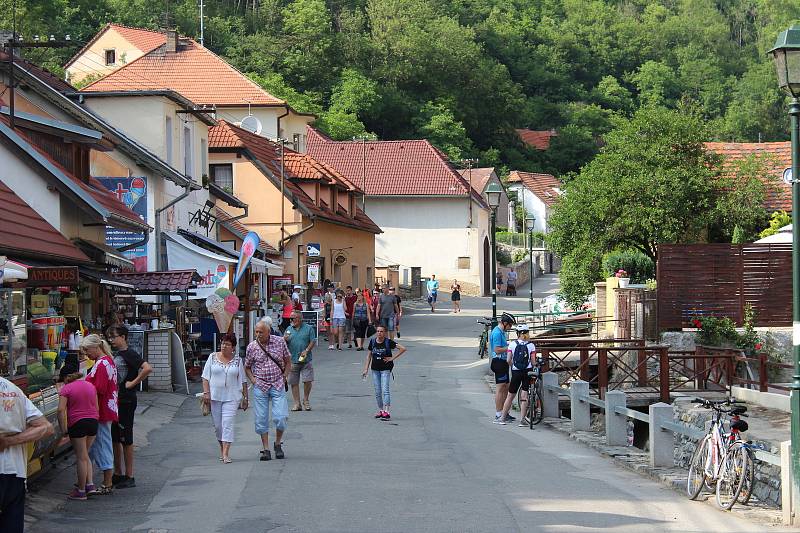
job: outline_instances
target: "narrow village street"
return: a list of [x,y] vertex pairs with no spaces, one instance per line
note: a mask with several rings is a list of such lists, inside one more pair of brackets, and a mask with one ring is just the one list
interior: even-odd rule
[[[446,302],[434,315],[420,302],[408,303],[400,341],[409,351],[398,361],[392,386],[393,408],[391,422],[372,419],[375,409],[372,383],[361,381],[362,352],[315,350],[316,379],[311,412],[291,413],[285,440],[286,460],[257,461],[258,439],[253,431],[252,410],[238,416],[231,465],[219,463],[210,419],[201,417],[195,398],[185,399],[172,421],[149,433],[147,445],[137,452],[137,487],[77,503],[64,498],[74,478],[71,463],[33,484],[28,530],[32,532],[148,531],[191,532],[240,531],[338,531],[342,532],[395,531],[580,531],[599,530],[619,532],[664,531],[762,531],[766,528],[685,498],[659,484],[623,470],[591,450],[541,425],[534,430],[492,424],[492,398],[485,380],[488,362],[476,359],[477,319],[490,307],[489,298],[465,298],[463,314],[451,315]],[[499,298],[498,309],[525,309],[527,298]],[[554,277],[536,280],[536,298],[552,290]],[[146,411],[136,421],[145,428],[151,414]]]

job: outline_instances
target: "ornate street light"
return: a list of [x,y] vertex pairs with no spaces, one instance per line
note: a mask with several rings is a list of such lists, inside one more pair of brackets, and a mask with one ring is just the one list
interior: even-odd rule
[[531,214],[527,214],[525,219],[526,225],[529,235],[528,239],[529,245],[529,311],[534,312],[533,291],[533,280],[534,276],[533,257],[532,250],[533,252],[533,233],[535,225],[535,217]]
[[485,191],[486,201],[491,209],[491,219],[490,230],[492,254],[491,261],[492,307],[492,327],[497,325],[496,263],[497,259],[496,236],[496,214],[502,193],[501,187],[496,182],[491,182]]
[[794,330],[793,353],[794,373],[791,387],[791,438],[792,474],[794,494],[800,494],[800,183],[797,178],[800,173],[800,105],[800,43],[800,26],[794,25],[779,34],[774,48],[768,52],[774,56],[779,86],[792,97],[788,112],[791,118],[792,187],[793,267],[792,275],[793,285],[793,324]]

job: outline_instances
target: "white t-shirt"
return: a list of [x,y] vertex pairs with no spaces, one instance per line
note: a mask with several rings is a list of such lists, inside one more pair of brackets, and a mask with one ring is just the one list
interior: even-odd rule
[[337,319],[346,319],[345,306],[344,300],[340,303],[334,300],[333,305],[333,309],[332,318]]
[[[511,366],[512,370],[524,370],[517,368],[513,365],[513,355],[516,348],[520,343],[521,341],[515,339],[509,343],[508,348],[508,357],[511,361]],[[533,362],[535,355],[536,350],[535,346],[533,342],[528,341],[527,346],[529,354],[529,362],[527,368],[529,369],[533,368]]]
[[231,362],[226,365],[221,362],[217,357],[217,352],[213,352],[208,358],[203,369],[202,378],[209,381],[210,395],[210,399],[214,401],[241,401],[242,397],[242,384],[247,381],[244,365],[244,361],[235,354]]
[[300,301],[300,293],[297,292],[293,292],[291,296],[292,300],[296,302]]
[[[44,416],[19,388],[9,381],[0,377],[0,399],[3,403],[4,411],[9,413],[13,410],[24,409],[24,413],[26,424],[32,420]],[[15,474],[17,477],[25,479],[27,476],[27,444],[23,444],[8,448],[0,453],[0,474]],[[8,404],[5,402],[14,402]]]

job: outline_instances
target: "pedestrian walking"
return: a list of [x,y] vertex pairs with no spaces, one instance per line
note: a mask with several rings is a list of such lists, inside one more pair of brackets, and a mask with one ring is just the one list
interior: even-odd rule
[[330,328],[332,312],[333,301],[335,300],[335,296],[334,287],[332,283],[328,282],[329,283],[326,287],[326,292],[323,297],[324,306],[325,310],[325,321],[328,325],[328,335],[327,335],[329,344],[333,344],[335,342],[331,335]]
[[372,320],[371,323],[375,326],[379,325],[380,318],[378,314],[378,309],[381,295],[383,294],[378,290],[373,290],[373,291],[370,303]]
[[87,496],[97,494],[93,480],[93,473],[88,451],[94,442],[98,427],[99,408],[97,392],[93,385],[83,379],[83,375],[79,371],[65,376],[64,383],[59,392],[58,420],[64,439],[71,443],[76,460],[77,482],[67,497],[73,500],[87,500]]
[[3,408],[0,412],[0,530],[4,533],[20,533],[24,532],[25,514],[25,500],[28,457],[28,444],[53,434],[54,430],[52,425],[17,386],[0,376],[0,395],[3,399]]
[[357,351],[363,351],[368,327],[372,323],[373,319],[372,311],[369,305],[364,298],[364,294],[359,290],[354,307],[354,313],[353,317],[356,348]]
[[293,290],[291,296],[293,303],[294,309],[298,309],[302,310],[302,302],[301,291],[300,293],[302,287],[299,285],[294,285]]
[[119,421],[111,425],[114,450],[114,473],[112,480],[114,488],[126,488],[135,487],[134,464],[133,432],[135,412],[137,405],[137,389],[139,385],[152,371],[151,365],[147,362],[135,351],[129,348],[127,341],[128,337],[128,329],[124,326],[115,326],[107,329],[107,336],[112,346],[117,352],[114,358],[115,367],[117,372],[118,398],[119,402],[118,409]]
[[282,334],[289,325],[292,311],[294,310],[294,302],[283,289],[279,294],[279,301],[282,306],[282,310],[281,317],[282,319],[278,329]]
[[507,361],[507,356],[508,344],[505,332],[509,330],[516,322],[513,316],[507,313],[503,313],[499,323],[492,331],[490,337],[490,346],[491,360],[490,367],[495,375],[496,388],[495,401],[495,407],[496,409],[494,423],[499,424],[507,424],[502,412],[509,389],[510,378],[509,365]]
[[437,300],[439,285],[439,283],[436,279],[435,274],[432,274],[430,280],[426,283],[426,287],[428,294],[428,302],[431,308],[431,313],[435,312],[435,308]]
[[395,332],[395,319],[398,313],[396,297],[391,294],[390,286],[384,286],[384,294],[379,297],[377,313],[380,320],[380,325],[382,325],[388,333],[390,339],[394,340]]
[[[390,384],[394,362],[406,352],[406,348],[387,337],[387,331],[383,325],[379,325],[375,337],[371,339],[368,348],[369,352],[366,358],[362,378],[366,378],[367,374],[372,371],[373,383],[378,410],[373,418],[384,420],[392,418],[390,414],[391,404]],[[392,350],[397,349],[397,353],[393,355]]]
[[333,350],[335,345],[336,349],[341,350],[344,342],[346,322],[346,308],[344,298],[344,293],[338,290],[335,294],[335,298],[332,303],[331,330],[331,338],[329,346],[329,350]]
[[249,405],[247,378],[244,361],[234,352],[237,344],[236,336],[226,333],[221,339],[219,351],[211,353],[206,361],[202,374],[203,396],[203,401],[209,405],[216,436],[220,449],[219,460],[226,464],[231,463],[230,452],[231,445],[234,441],[234,427],[236,414],[239,408],[246,411]]
[[352,346],[354,334],[354,326],[353,321],[354,307],[357,297],[353,290],[352,286],[347,286],[345,294],[345,312],[346,316],[345,335],[348,345],[348,349],[352,349]]
[[245,368],[248,378],[253,384],[253,402],[256,433],[261,436],[262,448],[260,455],[260,461],[272,460],[269,448],[269,435],[270,421],[275,425],[276,431],[274,444],[275,458],[281,459],[285,458],[282,437],[287,425],[288,407],[286,396],[286,378],[292,361],[286,343],[282,337],[271,334],[272,320],[268,315],[259,320],[255,328],[255,339],[246,348]]
[[496,273],[496,290],[498,294],[502,291],[503,283],[503,276],[502,272],[498,269]]
[[516,296],[516,284],[518,276],[514,268],[515,267],[511,267],[506,277],[506,296]]
[[396,300],[397,309],[395,319],[395,326],[396,338],[401,338],[400,325],[401,319],[403,314],[402,301],[401,297],[397,293],[396,289],[394,287],[390,287],[390,294],[394,296]]
[[451,285],[451,299],[453,307],[453,313],[457,313],[461,311],[461,303],[460,305],[461,297],[461,287],[457,280],[454,279]]
[[510,366],[511,376],[508,392],[503,408],[501,419],[505,422],[511,421],[508,417],[514,398],[522,387],[520,399],[520,410],[522,414],[519,426],[524,427],[528,425],[528,421],[526,417],[528,397],[527,392],[530,381],[528,373],[532,368],[536,350],[535,346],[529,339],[529,327],[525,324],[516,326],[517,338],[508,344],[507,361]]
[[93,463],[103,474],[103,481],[97,493],[103,495],[111,494],[113,490],[114,459],[111,429],[112,424],[118,421],[118,388],[117,373],[108,343],[97,334],[91,334],[84,338],[81,344],[81,349],[94,363],[86,378],[95,388],[97,392],[99,411],[97,435],[89,450],[89,455]]
[[[288,383],[291,389],[294,403],[291,411],[311,411],[310,395],[314,379],[314,369],[312,363],[312,350],[316,343],[317,338],[315,328],[303,322],[301,313],[295,311],[292,316],[292,322],[285,332],[284,337],[291,356],[291,369],[288,376]],[[302,406],[300,401],[299,386],[301,380],[303,384],[303,399]]]

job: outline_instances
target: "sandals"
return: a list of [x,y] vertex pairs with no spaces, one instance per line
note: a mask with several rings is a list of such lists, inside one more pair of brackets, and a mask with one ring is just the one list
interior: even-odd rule
[[222,461],[224,464],[228,464],[232,463],[232,459],[229,457],[225,457],[227,458],[223,458]]
[[301,411],[304,409],[299,405],[301,404],[295,404],[291,409],[291,411],[295,412],[297,411]]
[[275,443],[277,444],[274,444],[275,455],[276,459],[284,459],[285,455],[282,449],[282,445]]
[[109,495],[113,493],[113,487],[107,486],[101,484],[97,492],[98,495]]
[[259,460],[262,461],[267,461],[271,460],[271,452],[268,450],[261,450],[260,452],[260,456]]
[[303,408],[307,411],[309,411],[313,410],[311,408],[310,402],[307,400],[306,399],[303,403]]

